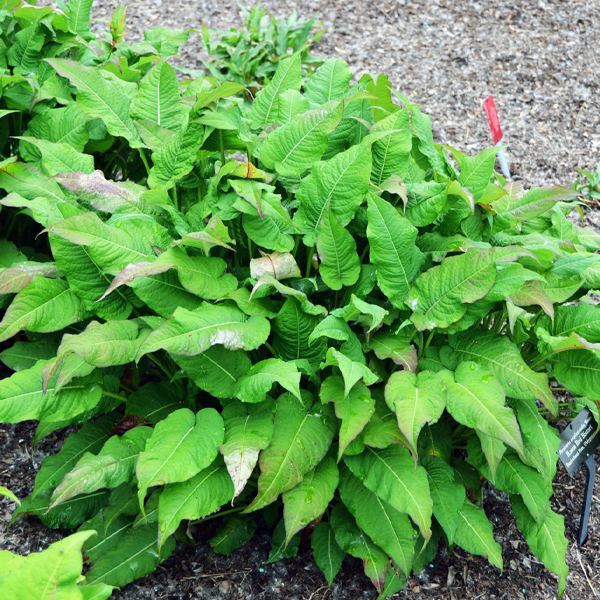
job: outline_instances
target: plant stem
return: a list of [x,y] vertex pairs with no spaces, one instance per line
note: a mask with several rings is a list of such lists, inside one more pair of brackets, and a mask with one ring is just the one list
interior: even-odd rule
[[109,392],[103,389],[102,392],[102,394],[107,396],[110,397],[121,400],[123,402],[127,402],[127,398],[123,396]]
[[300,235],[296,235],[295,238],[295,242],[294,247],[292,252],[294,259],[296,258],[296,254],[299,246],[300,240]]
[[223,134],[222,130],[219,129],[219,145],[221,157],[222,167],[225,163],[225,154],[224,147]]
[[147,159],[145,155],[144,149],[140,148],[138,150],[143,163],[146,169],[148,176],[150,173],[150,168]]
[[266,346],[273,356],[276,356],[276,352],[275,351],[271,344],[269,342],[265,341],[264,344],[265,348]]
[[369,249],[369,243],[367,242],[360,256],[359,262],[362,264],[365,257]]
[[189,525],[194,525],[216,518],[226,515],[242,511],[246,506],[239,506],[241,507],[236,507],[225,511],[221,511],[203,518],[196,521],[192,521]]
[[176,185],[171,189],[172,193],[172,200],[177,211],[178,210],[179,210],[177,194],[176,187]]
[[305,278],[308,278],[310,274],[312,265],[312,260],[314,252],[314,246],[312,246],[308,248],[307,257],[307,261],[305,274]]
[[173,376],[175,374],[171,372],[171,371],[163,361],[157,357],[155,353],[151,353],[147,356],[169,377],[170,380]]
[[434,331],[432,330],[429,335],[427,339],[423,349],[422,356],[424,358],[426,358],[426,353],[431,341],[432,341],[434,335]]

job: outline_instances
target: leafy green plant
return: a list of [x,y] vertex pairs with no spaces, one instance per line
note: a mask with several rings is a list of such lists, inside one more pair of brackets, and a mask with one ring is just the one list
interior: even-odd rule
[[573,183],[571,187],[585,198],[596,202],[600,201],[600,163],[593,173],[585,170],[578,170],[579,174],[577,181]]
[[[207,78],[179,81],[167,60],[188,35],[156,27],[141,44],[127,45],[121,38],[119,14],[106,40],[93,40],[87,20],[20,6],[5,17],[4,42],[9,47],[2,106],[7,129],[0,172],[2,216],[0,292],[5,309],[0,325],[1,361],[16,373],[0,382],[0,421],[38,420],[35,441],[67,425],[81,425],[57,455],[44,458],[32,493],[12,515],[36,514],[48,527],[80,529],[89,585],[121,586],[154,570],[201,521],[224,516],[211,545],[226,555],[253,536],[256,510],[274,530],[270,561],[294,555],[309,523],[315,560],[331,584],[346,552],[363,560],[366,573],[383,598],[401,588],[409,575],[434,558],[440,541],[486,557],[502,571],[502,555],[484,510],[482,482],[509,493],[517,524],[535,555],[558,577],[561,595],[566,581],[564,518],[551,510],[552,482],[556,473],[558,438],[550,417],[589,408],[598,416],[600,314],[587,293],[600,287],[599,235],[565,218],[575,207],[572,191],[556,186],[526,190],[494,173],[494,148],[473,157],[433,143],[430,119],[406,98],[393,92],[385,75],[351,85],[348,65],[330,58],[302,85],[302,51],[281,60],[271,81],[247,104],[240,84]],[[570,390],[576,399],[559,406],[549,382]],[[35,55],[11,50],[22,40],[37,37]],[[85,14],[83,1],[69,3],[69,11]]]
[[204,25],[202,32],[204,47],[209,55],[209,60],[204,62],[206,69],[219,83],[232,82],[243,84],[249,92],[254,94],[272,78],[280,61],[291,53],[300,52],[304,79],[322,64],[323,60],[309,53],[309,48],[319,40],[324,31],[314,26],[314,19],[299,21],[295,11],[287,20],[283,19],[278,22],[275,18],[267,13],[264,6],[256,6],[249,10],[237,3],[244,19],[244,24],[241,29],[233,28],[229,31],[217,30],[208,30]]

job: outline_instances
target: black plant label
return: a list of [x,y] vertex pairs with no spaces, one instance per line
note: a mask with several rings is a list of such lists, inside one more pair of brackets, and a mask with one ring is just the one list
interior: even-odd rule
[[561,441],[558,451],[559,457],[570,476],[573,477],[585,462],[594,452],[600,445],[600,432],[597,431],[597,425],[592,415],[588,409],[584,408],[579,414],[564,430],[559,437]]

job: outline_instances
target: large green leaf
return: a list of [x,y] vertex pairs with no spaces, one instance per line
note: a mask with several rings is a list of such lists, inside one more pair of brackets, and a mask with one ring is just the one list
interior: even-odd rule
[[119,415],[110,414],[90,423],[85,424],[80,431],[69,436],[58,454],[45,457],[36,476],[34,488],[31,496],[35,497],[45,491],[55,488],[62,480],[65,475],[72,470],[84,454],[95,454],[99,452],[112,433],[112,427],[119,419]]
[[168,484],[160,495],[158,508],[159,520],[159,532],[158,539],[159,551],[170,535],[175,532],[181,521],[185,519],[199,519],[214,512],[224,504],[232,500],[234,492],[233,484],[227,470],[223,465],[222,460],[218,459],[187,481],[179,483]]
[[321,105],[333,100],[343,100],[348,93],[348,85],[352,76],[349,68],[347,64],[344,60],[337,58],[333,58],[325,61],[310,78],[306,84],[304,96],[314,105]]
[[524,400],[541,400],[551,412],[556,413],[557,403],[549,388],[547,375],[534,372],[524,361],[516,345],[511,342],[506,336],[499,335],[492,332],[479,330],[470,330],[448,337],[451,349],[442,349],[443,358],[452,368],[456,368],[461,361],[473,361],[482,365],[500,380],[506,396]]
[[148,184],[151,188],[162,187],[170,188],[180,179],[192,171],[198,151],[203,139],[204,125],[192,122],[180,130],[178,134],[169,140],[152,154],[153,166],[148,177]]
[[280,494],[294,487],[303,480],[306,474],[320,462],[330,446],[335,430],[335,418],[331,409],[327,406],[317,403],[307,410],[292,394],[287,393],[278,398],[274,422],[273,436],[268,447],[261,452],[259,461],[261,472],[258,481],[258,494],[251,504],[247,507],[246,512],[257,510],[275,501]]
[[276,169],[279,174],[284,175],[299,176],[321,158],[327,148],[328,136],[336,127],[341,119],[342,113],[342,106],[339,102],[330,105],[300,114],[293,118],[290,123],[274,130],[267,136],[260,149],[261,160],[268,169]]
[[69,0],[67,7],[67,23],[70,31],[79,34],[86,39],[90,37],[94,37],[90,30],[91,20],[90,14],[92,6],[93,0]]
[[356,145],[324,162],[314,165],[310,175],[302,180],[297,196],[300,205],[294,216],[294,223],[305,236],[304,240],[306,245],[316,245],[318,231],[325,214],[331,210],[342,228],[349,224],[363,200],[369,185],[369,175],[371,167],[371,145],[366,142],[364,144]]
[[332,211],[328,210],[324,215],[317,239],[317,249],[320,261],[319,270],[324,283],[333,290],[338,290],[356,283],[360,274],[361,264],[356,249],[356,242],[350,233],[340,225]]
[[232,515],[225,518],[221,525],[217,529],[214,536],[209,541],[210,545],[217,554],[222,554],[228,556],[246,543],[252,538],[257,526],[256,522],[250,517],[240,517],[236,515]]
[[293,488],[283,493],[282,498],[284,506],[284,519],[286,534],[286,544],[289,544],[295,534],[324,513],[333,498],[339,479],[338,469],[333,458],[325,457],[318,466],[307,473],[302,481]]
[[467,310],[467,305],[484,297],[492,288],[496,279],[496,263],[516,260],[521,252],[517,247],[485,249],[473,248],[460,255],[445,258],[439,266],[435,266],[419,276],[406,298],[406,302],[414,311],[411,319],[418,329],[432,329],[436,327],[447,328],[462,317]]
[[104,78],[96,68],[85,66],[78,62],[66,59],[46,59],[56,71],[60,75],[69,79],[70,83],[77,88],[77,104],[84,113],[90,116],[102,119],[111,135],[125,137],[133,148],[143,146],[129,113],[130,100],[125,92],[112,81]]
[[122,484],[133,481],[135,473],[137,460],[152,432],[149,427],[135,427],[125,433],[122,437],[116,436],[110,437],[97,455],[90,453],[84,454],[71,471],[66,474],[61,483],[57,486],[52,495],[49,507],[51,509],[77,495],[90,493],[103,488],[115,488]]
[[574,191],[558,186],[551,186],[539,188],[532,188],[524,194],[522,183],[510,183],[507,189],[508,193],[492,203],[493,209],[496,213],[494,220],[494,230],[507,229],[539,216],[549,210],[557,203],[574,196]]
[[565,336],[569,336],[573,333],[579,334],[589,342],[594,343],[600,342],[600,308],[583,302],[577,305],[556,306],[553,324],[549,318],[540,319],[540,325],[544,327],[554,336],[558,337]]
[[57,357],[61,360],[71,352],[85,360],[88,364],[99,367],[106,367],[120,365],[132,362],[142,341],[149,331],[144,329],[140,336],[138,325],[132,321],[124,320],[114,320],[101,324],[96,321],[92,321],[83,332],[77,335],[65,334],[57,353]]
[[600,400],[600,358],[595,352],[585,349],[580,350],[572,350],[561,352],[558,356],[561,358],[555,367],[554,373],[557,380],[571,390],[575,395],[588,397],[592,399]]
[[362,379],[366,386],[371,385],[378,381],[379,377],[369,369],[366,365],[361,362],[356,361],[334,348],[330,348],[327,353],[327,361],[321,365],[326,366],[333,365],[338,367],[341,371],[344,382],[344,393],[347,397],[354,385]]
[[418,526],[424,538],[428,540],[431,536],[431,522],[433,503],[430,494],[426,470],[421,466],[417,466],[416,471],[414,462],[408,450],[393,444],[386,449],[380,450],[367,447],[362,454],[355,456],[347,456],[343,459],[354,475],[359,478],[368,489],[402,513],[407,513]]
[[178,131],[181,127],[187,112],[185,106],[179,103],[180,96],[175,71],[165,60],[161,60],[149,71],[140,82],[136,96],[131,105],[131,116],[136,119],[152,121],[162,127]]
[[487,556],[490,563],[496,566],[501,570],[503,569],[502,553],[501,546],[494,540],[491,523],[488,520],[483,509],[476,507],[466,498],[463,505],[459,511],[460,523],[455,533],[455,543],[470,553]]
[[474,156],[470,156],[457,152],[453,153],[460,167],[460,176],[459,181],[460,185],[468,190],[473,196],[475,203],[480,199],[489,183],[494,170],[496,154],[496,148],[488,148]]
[[549,510],[543,522],[539,523],[531,516],[521,496],[511,496],[511,502],[517,525],[535,556],[540,559],[549,570],[559,576],[558,593],[559,598],[566,588],[566,580],[569,570],[565,558],[569,543],[565,536],[564,516]]
[[444,372],[447,392],[447,411],[462,425],[472,428],[501,441],[513,448],[522,455],[526,454],[518,422],[512,410],[505,405],[505,392],[501,383],[484,365],[469,361],[465,361],[460,363],[453,375],[448,372]]
[[35,23],[18,31],[15,35],[15,40],[8,49],[7,60],[8,64],[15,67],[15,71],[20,74],[26,75],[34,72],[39,65],[42,58],[41,51],[43,47],[45,38],[44,34],[39,24]]
[[[122,221],[118,227],[104,223],[95,213],[89,212],[80,215],[76,215],[50,225],[47,230],[72,244],[83,246],[89,248],[89,257],[101,269],[117,268],[122,270],[128,263],[136,262],[154,254],[151,247],[151,240],[143,237],[133,221]],[[154,229],[158,231],[158,226]]]
[[4,315],[4,317],[0,323],[0,342],[12,337],[21,330],[26,330],[38,332],[47,332],[58,331],[73,323],[80,321],[86,317],[87,313],[81,300],[71,292],[67,283],[63,280],[57,280],[40,277],[36,277],[16,296]]
[[95,374],[79,379],[64,386],[59,392],[55,391],[56,377],[51,381],[44,393],[42,378],[42,370],[45,365],[45,361],[39,361],[32,368],[18,372],[0,381],[0,421],[7,423],[14,423],[30,419],[53,421],[59,421],[69,419],[95,407],[101,399],[102,393],[99,383],[99,377]]
[[8,562],[7,567],[3,568],[0,577],[0,586],[8,598],[51,600],[57,599],[68,600],[79,600],[83,597],[77,584],[80,578],[83,566],[82,545],[94,533],[91,531],[83,531],[71,535],[50,545],[44,552],[33,552],[26,557],[20,557],[7,561],[8,552],[3,552],[1,557],[4,565]]
[[245,402],[254,403],[263,402],[274,384],[278,384],[290,392],[297,398],[299,402],[302,402],[299,385],[301,375],[298,371],[296,365],[292,362],[286,362],[279,359],[271,358],[258,362],[250,368],[247,374],[240,377],[235,387],[234,393],[236,397]]
[[385,388],[385,399],[390,409],[396,413],[399,428],[410,445],[411,451],[416,459],[417,453],[417,441],[420,431],[426,423],[432,424],[438,421],[442,414],[446,405],[446,397],[444,381],[434,373],[430,371],[422,371],[417,375],[409,371],[396,371],[389,378]]
[[323,403],[334,402],[336,416],[342,421],[339,433],[338,462],[348,446],[362,431],[373,415],[375,407],[375,403],[368,388],[360,383],[356,383],[350,390],[348,394],[345,393],[345,387],[343,379],[338,376],[330,376],[323,382],[320,392],[320,398]]
[[270,328],[268,320],[261,316],[253,316],[249,318],[240,310],[231,306],[203,304],[197,309],[192,311],[181,308],[176,308],[172,318],[152,332],[141,345],[137,358],[163,348],[173,354],[192,356],[199,354],[213,345],[221,344],[228,350],[252,350],[262,345],[268,337]]
[[528,452],[527,459],[527,464],[535,467],[544,477],[548,492],[552,489],[552,483],[556,474],[558,457],[557,451],[560,445],[559,432],[541,415],[535,402],[531,400],[514,400],[514,405],[523,436],[524,445]]
[[314,560],[325,576],[330,587],[341,567],[345,553],[339,546],[335,538],[334,532],[328,522],[321,521],[315,528],[311,537],[311,546],[313,550]]
[[183,408],[173,412],[165,419],[157,424],[137,462],[136,471],[138,481],[140,506],[142,506],[148,488],[152,486],[185,481],[212,463],[217,455],[219,445],[223,442],[224,428],[222,417],[212,408],[203,409],[195,415],[191,410]]
[[199,387],[217,398],[234,398],[236,386],[241,377],[248,374],[252,363],[247,354],[241,350],[235,351],[226,350],[222,345],[215,345],[198,355],[194,356],[173,355],[173,359]]
[[258,461],[259,452],[269,446],[273,433],[273,417],[276,405],[269,399],[257,405],[248,404],[237,401],[233,401],[224,408],[222,415],[225,427],[224,441],[219,449],[224,458],[226,466],[234,486],[234,499],[242,492]]
[[300,90],[301,82],[301,58],[299,52],[290,57],[286,58],[280,62],[273,78],[269,84],[259,91],[253,103],[249,117],[251,126],[255,129],[262,129],[276,121],[278,114],[278,101],[280,94],[289,89]]
[[362,559],[366,574],[378,591],[382,592],[385,586],[386,577],[389,564],[389,559],[386,553],[378,546],[359,528],[354,519],[343,504],[337,504],[332,511],[329,521],[334,532],[336,540],[342,550],[357,558]]
[[373,160],[371,179],[376,186],[381,187],[384,182],[393,175],[404,178],[407,171],[409,157],[412,146],[412,138],[410,130],[409,114],[406,108],[395,112],[375,124],[372,129],[372,133],[391,131],[388,135],[373,142],[372,148]]
[[454,535],[460,523],[459,512],[465,501],[465,489],[463,485],[456,481],[455,474],[451,467],[441,458],[433,454],[424,456],[421,460],[422,464],[426,470],[433,504],[433,514],[444,530],[450,544],[454,543]]
[[368,219],[367,234],[370,245],[370,260],[377,268],[377,279],[379,287],[396,307],[403,308],[405,298],[410,286],[420,271],[424,256],[415,244],[417,229],[411,225],[409,221],[398,213],[397,209],[385,200],[369,193],[368,198]]
[[369,347],[379,359],[383,360],[390,359],[397,365],[401,365],[406,369],[415,372],[417,367],[418,359],[415,347],[411,345],[408,336],[391,331],[379,330],[369,341]]
[[160,563],[168,558],[175,548],[175,541],[172,537],[163,545],[159,552],[157,540],[158,528],[156,524],[149,524],[132,529],[120,540],[119,544],[98,559],[86,574],[86,580],[89,584],[106,583],[116,586],[124,586],[138,578],[153,572]]
[[73,192],[80,198],[88,202],[95,208],[104,212],[111,213],[146,214],[148,208],[142,196],[144,188],[130,182],[115,182],[106,179],[102,171],[96,170],[89,174],[81,172],[65,173],[54,178],[65,188]]
[[127,398],[126,415],[138,415],[154,425],[155,425],[166,417],[175,410],[182,407],[183,395],[180,389],[169,382],[165,380],[160,382],[151,382],[142,386]]
[[76,171],[81,171],[90,175],[94,170],[94,158],[90,155],[81,153],[75,150],[70,144],[66,143],[53,142],[26,136],[15,136],[19,139],[35,146],[41,152],[41,166],[43,171],[50,176],[54,176],[60,173],[68,173]]
[[85,146],[89,139],[89,134],[87,125],[90,120],[79,108],[75,102],[69,102],[65,107],[48,110],[35,116],[29,123],[24,135],[29,135],[39,139],[68,144],[78,152],[83,152]]
[[88,562],[95,562],[101,556],[109,550],[117,545],[131,527],[133,520],[133,516],[120,515],[109,523],[105,523],[105,517],[104,510],[87,521],[80,527],[79,531],[94,531],[96,535],[85,542],[83,550]]
[[324,357],[327,347],[325,340],[312,341],[311,336],[320,322],[317,316],[308,314],[302,310],[300,302],[291,296],[284,303],[276,317],[272,320],[273,340],[273,346],[278,355],[285,360],[293,360],[304,359],[308,360],[316,367]]
[[414,530],[406,514],[401,513],[374,493],[368,490],[348,469],[343,469],[340,480],[340,494],[343,502],[355,518],[359,527],[379,546],[392,557],[395,566],[408,576],[412,568],[415,541]]
[[36,276],[53,278],[60,277],[60,272],[54,263],[39,263],[28,261],[0,270],[0,294],[11,294],[18,293],[28,285]]

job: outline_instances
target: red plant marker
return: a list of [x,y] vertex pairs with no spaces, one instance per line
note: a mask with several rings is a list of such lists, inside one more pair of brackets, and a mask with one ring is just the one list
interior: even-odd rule
[[[498,146],[503,136],[494,100],[492,95],[489,95],[483,102],[484,108],[488,117],[488,121],[494,142],[495,145]],[[501,148],[496,152],[500,163],[501,169],[505,177],[510,178],[511,176],[507,161],[503,149]]]

